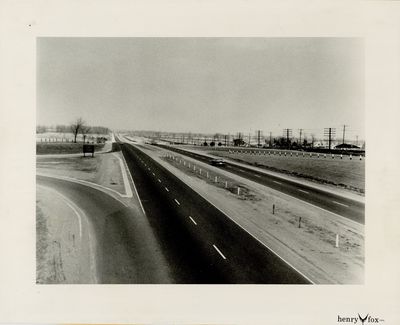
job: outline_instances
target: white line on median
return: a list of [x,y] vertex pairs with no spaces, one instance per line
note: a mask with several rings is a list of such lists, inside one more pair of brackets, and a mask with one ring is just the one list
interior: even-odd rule
[[180,205],[180,202],[178,200],[174,199],[175,202],[179,205]]
[[189,215],[190,220],[196,225],[197,225],[196,221],[190,216]]
[[298,191],[308,194],[309,194],[309,192],[299,189],[298,190]]
[[[134,190],[139,202],[141,209],[145,216],[146,216],[146,214],[143,206],[139,195],[136,187],[134,182],[130,171],[128,167],[128,173],[130,177]],[[122,152],[122,156],[124,161],[127,167],[127,164],[124,156]]]
[[222,256],[222,258],[226,260],[226,258],[223,254],[218,248],[217,246],[213,244],[214,249]]
[[131,198],[133,195],[129,182],[127,175],[126,169],[127,167],[127,165],[125,169],[124,161],[123,161],[120,156],[115,153],[112,154],[118,159],[120,163],[120,167],[122,174],[124,185],[126,197],[127,197]]
[[342,203],[340,203],[336,201],[331,201],[334,203],[345,207],[349,207],[349,206]]

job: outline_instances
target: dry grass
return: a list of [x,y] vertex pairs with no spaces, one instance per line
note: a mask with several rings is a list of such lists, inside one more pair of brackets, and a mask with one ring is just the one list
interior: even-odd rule
[[[37,143],[36,146],[36,152],[38,155],[45,154],[63,154],[82,153],[83,151],[83,144],[81,143]],[[95,144],[95,151],[97,151],[101,150],[104,146],[104,144]]]
[[325,184],[330,184],[362,193],[365,193],[365,161],[357,159],[350,160],[348,157],[341,159],[337,156],[333,160],[330,155],[325,158],[322,154],[320,158],[314,157],[291,156],[262,154],[236,153],[225,151],[216,151],[208,151],[208,153],[218,156],[235,160],[239,162],[245,163],[264,168],[269,170],[283,173],[307,179],[313,181]]

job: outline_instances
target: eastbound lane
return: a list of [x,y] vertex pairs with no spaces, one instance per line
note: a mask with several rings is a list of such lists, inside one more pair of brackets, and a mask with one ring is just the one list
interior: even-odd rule
[[[162,248],[171,259],[178,261],[176,270],[187,283],[292,283],[300,284],[313,283],[309,279],[291,266],[277,255],[175,176],[140,150],[129,144],[122,144],[121,147],[148,217],[162,243]],[[192,272],[191,276],[187,272],[186,266],[191,266]]]
[[[275,176],[227,162],[225,168],[227,170],[235,174],[269,187],[308,203],[352,220],[359,223],[364,224],[365,222],[365,206],[363,203],[306,185]],[[209,164],[212,158],[203,155],[172,147],[163,145],[158,145],[158,146],[190,157],[203,162]]]

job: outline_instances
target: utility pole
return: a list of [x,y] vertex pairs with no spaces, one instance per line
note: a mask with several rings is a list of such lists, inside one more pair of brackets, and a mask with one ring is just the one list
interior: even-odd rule
[[331,148],[331,144],[332,140],[335,136],[336,129],[334,128],[326,128],[325,127],[324,132],[325,137],[328,137],[328,145],[330,151]]
[[343,133],[342,144],[346,143],[345,142],[345,134],[346,126],[348,125],[343,125]]
[[299,145],[301,148],[302,141],[301,143],[302,133],[303,129],[299,129],[299,136],[300,134],[299,141]]
[[290,148],[289,136],[290,138],[292,134],[292,129],[284,129],[284,134],[286,137],[286,143],[288,147],[289,150]]
[[261,130],[258,130],[257,133],[257,142],[258,140],[257,144],[259,148],[261,145],[261,141],[260,143],[261,139]]

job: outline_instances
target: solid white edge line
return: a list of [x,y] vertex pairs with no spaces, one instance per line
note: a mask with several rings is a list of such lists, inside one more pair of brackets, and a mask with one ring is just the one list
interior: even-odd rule
[[190,216],[189,215],[190,220],[196,225],[197,225],[196,221]]
[[73,178],[66,176],[54,175],[43,173],[37,172],[36,175],[39,176],[57,179],[65,181],[67,181],[79,184],[85,186],[87,186],[100,191],[112,197],[122,204],[127,207],[127,204],[119,199],[109,194],[111,193],[108,192],[112,192],[116,194],[120,197],[125,198],[126,196],[114,190],[98,184],[87,181],[82,180]]
[[298,191],[308,194],[310,193],[304,190],[298,189]]
[[51,187],[46,186],[42,185],[37,185],[38,187],[45,188],[48,190],[49,190],[61,198],[70,209],[74,212],[77,217],[79,226],[79,234],[81,240],[82,238],[82,220],[81,215],[84,215],[85,217],[85,213],[83,211],[64,195],[62,194],[58,191]]
[[133,195],[129,182],[126,171],[127,166],[125,165],[123,160],[120,157],[120,156],[115,153],[112,154],[119,160],[124,184],[125,189],[126,197],[131,198]]
[[[128,167],[128,173],[130,177],[134,190],[139,202],[141,209],[143,212],[146,217],[146,213],[143,206],[139,195],[136,187],[130,172],[130,171]],[[123,159],[124,159],[126,165],[127,165],[123,152],[121,151]]]
[[180,202],[176,199],[174,199],[175,202],[179,205],[180,205]]
[[228,259],[223,255],[223,254],[214,243],[213,245],[214,249],[221,255],[224,260]]
[[334,203],[342,206],[350,208],[349,207],[349,206],[342,203],[335,201],[331,201]]
[[[47,186],[41,185],[36,184],[36,186],[41,187],[45,187],[61,197],[62,197],[65,202],[74,212],[78,217],[79,223],[80,240],[81,238],[82,240],[82,221],[81,216],[84,216],[84,218],[88,226],[90,228],[88,218],[82,209],[81,209],[71,201],[65,196],[55,189]],[[97,273],[96,262],[95,260],[94,245],[95,240],[92,240],[90,230],[88,229],[87,233],[89,238],[89,247],[90,255],[89,253],[90,261],[90,267],[91,271],[90,275],[93,281],[93,283],[99,283]],[[77,210],[81,211],[81,215],[80,215]]]

